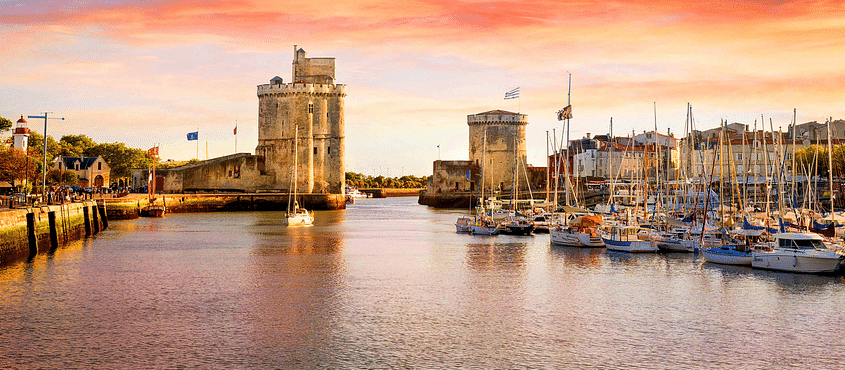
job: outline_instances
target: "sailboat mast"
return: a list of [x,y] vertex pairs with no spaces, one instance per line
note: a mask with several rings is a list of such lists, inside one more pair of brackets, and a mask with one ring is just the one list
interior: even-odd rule
[[834,221],[834,204],[833,181],[833,173],[832,158],[833,154],[832,149],[832,140],[831,129],[830,127],[832,118],[829,118],[827,122],[828,149],[828,165],[829,179],[830,199],[830,207],[831,223],[835,222]]
[[[547,174],[546,183],[546,193],[545,202],[547,203],[549,200],[550,196],[549,191],[550,171],[550,167],[548,165],[546,173]],[[549,133],[547,129],[546,134],[546,140],[547,138],[546,147],[546,153],[547,153],[545,158],[548,163],[549,153]]]
[[[608,203],[612,205],[613,203],[614,185],[615,179],[612,173],[613,149],[614,144],[613,141],[613,127],[612,116],[610,119],[610,136],[608,139],[609,150],[608,151],[608,167],[607,176],[610,181]],[[609,213],[609,207],[608,210]]]

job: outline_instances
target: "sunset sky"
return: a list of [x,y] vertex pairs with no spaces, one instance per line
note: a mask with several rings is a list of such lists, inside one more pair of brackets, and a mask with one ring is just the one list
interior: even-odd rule
[[[608,133],[611,116],[617,136],[653,129],[656,117],[658,132],[683,136],[687,102],[692,105],[697,129],[713,128],[721,119],[751,124],[762,119],[786,130],[796,107],[798,123],[845,117],[845,5],[839,1],[483,1],[212,1],[33,1],[0,0],[0,115],[15,121],[22,115],[35,115],[48,111],[66,121],[50,121],[47,133],[57,139],[66,134],[85,134],[99,142],[121,142],[144,150],[160,143],[162,158],[184,160],[197,156],[197,142],[186,140],[186,133],[199,129],[200,158],[204,160],[207,141],[209,158],[230,154],[235,150],[234,126],[238,124],[237,152],[253,152],[257,142],[258,101],[255,88],[277,75],[289,82],[294,44],[305,49],[310,57],[335,57],[337,83],[346,84],[346,171],[393,176],[431,174],[432,160],[440,159],[468,159],[467,115],[497,109],[528,114],[528,163],[544,166],[547,131],[563,132],[554,112],[567,105],[568,75],[572,74],[572,138]],[[504,92],[520,86],[520,99],[504,100]],[[43,120],[29,119],[30,128],[43,133]]]

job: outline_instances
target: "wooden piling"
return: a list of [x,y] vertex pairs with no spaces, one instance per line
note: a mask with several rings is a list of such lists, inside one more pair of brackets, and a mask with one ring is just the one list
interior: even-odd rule
[[83,206],[83,212],[84,224],[86,236],[90,236],[92,234],[91,221],[89,218],[90,216],[89,207],[87,206]]
[[27,230],[29,250],[29,258],[32,258],[36,256],[38,251],[37,242],[36,227],[35,214],[31,212],[26,214],[27,222]]
[[93,218],[94,234],[99,233],[101,229],[100,227],[99,218],[99,207],[96,202],[95,202],[93,206],[92,207]]
[[106,210],[106,204],[104,199],[103,202],[102,207],[101,205],[99,209],[100,215],[101,220],[102,218],[102,229],[106,229],[108,226],[108,220]]
[[55,211],[49,211],[48,214],[49,233],[50,241],[50,246],[52,250],[58,247],[58,235],[56,225],[56,216]]

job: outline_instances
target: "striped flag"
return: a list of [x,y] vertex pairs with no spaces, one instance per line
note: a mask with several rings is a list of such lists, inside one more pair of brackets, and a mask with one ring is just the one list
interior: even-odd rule
[[504,98],[505,100],[519,98],[519,87],[517,87],[505,93],[505,97]]
[[154,156],[152,157],[158,156],[159,152],[159,148],[158,147],[155,147],[148,149],[147,154],[150,156]]

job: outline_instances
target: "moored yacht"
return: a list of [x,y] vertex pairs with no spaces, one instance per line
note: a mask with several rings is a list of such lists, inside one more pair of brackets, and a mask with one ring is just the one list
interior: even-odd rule
[[759,251],[755,250],[752,254],[752,267],[756,268],[791,272],[810,273],[829,273],[836,272],[840,267],[845,256],[827,248],[822,237],[818,234],[806,233],[779,233],[774,235],[774,242],[767,243],[759,246],[770,247],[771,251]]

